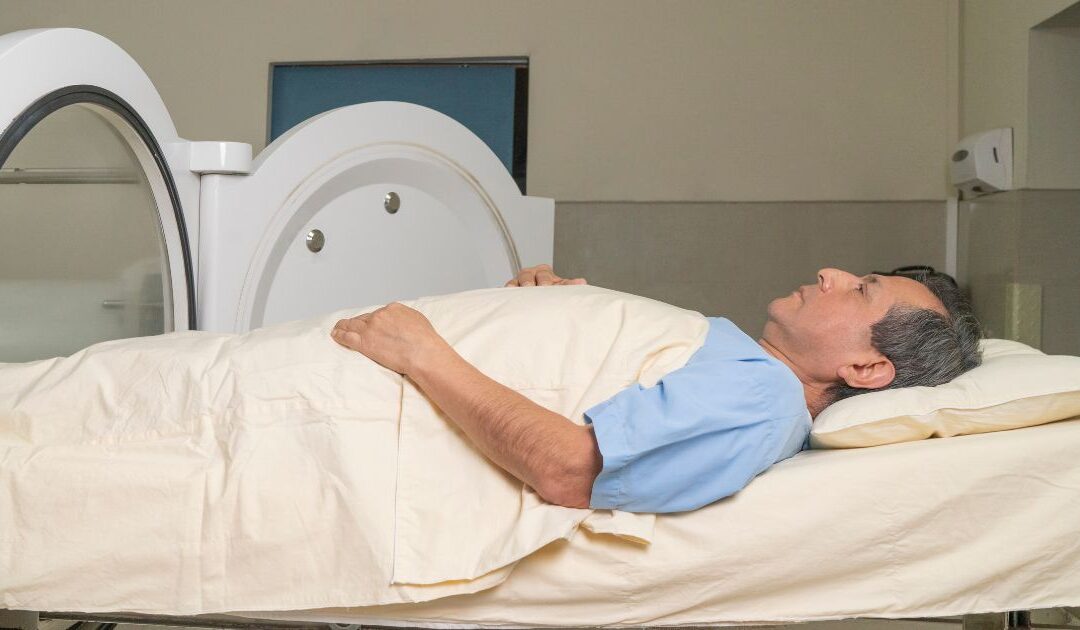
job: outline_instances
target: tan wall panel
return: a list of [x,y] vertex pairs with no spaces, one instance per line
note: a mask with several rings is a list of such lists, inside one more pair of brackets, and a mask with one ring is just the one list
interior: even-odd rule
[[[1029,137],[1027,187],[1038,189],[1080,189],[1080,71],[1080,26],[1032,29],[1030,36],[1028,126]],[[1080,11],[1072,11],[1079,16]]]
[[882,271],[909,264],[929,264],[941,269],[944,261],[943,206],[937,202],[849,203],[703,203],[699,204],[557,203],[555,267],[560,274],[586,277],[592,284],[643,295],[712,315],[726,316],[753,336],[761,331],[769,301],[815,279],[818,268],[836,267],[859,273]]
[[1080,190],[1024,190],[993,195],[960,204],[960,259],[962,274],[968,281],[976,311],[993,337],[1009,336],[1006,311],[1008,283],[1041,286],[1040,322],[1041,349],[1047,353],[1080,355],[1080,249],[1075,245],[1080,231]]

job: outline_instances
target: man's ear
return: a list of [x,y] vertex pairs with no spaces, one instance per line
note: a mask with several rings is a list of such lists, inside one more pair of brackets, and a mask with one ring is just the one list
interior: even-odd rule
[[838,370],[838,376],[852,387],[864,389],[877,389],[888,386],[895,379],[895,368],[892,362],[883,355],[877,353],[876,357],[870,359],[865,363],[845,365]]

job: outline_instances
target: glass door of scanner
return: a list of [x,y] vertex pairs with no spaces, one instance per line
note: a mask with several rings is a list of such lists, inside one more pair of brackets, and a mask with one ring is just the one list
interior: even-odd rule
[[174,184],[154,140],[137,115],[117,97],[97,88],[68,88],[44,97],[21,114],[0,137],[0,362],[19,362],[68,355],[95,343],[112,339],[158,334],[175,329],[175,301],[192,305],[190,278],[171,276],[170,256],[182,256],[181,252],[169,251],[160,213],[178,213]]

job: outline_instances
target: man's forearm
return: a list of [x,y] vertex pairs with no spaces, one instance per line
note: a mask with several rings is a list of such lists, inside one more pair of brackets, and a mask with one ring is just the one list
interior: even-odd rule
[[591,427],[576,425],[563,416],[546,409],[488,377],[466,361],[449,346],[444,346],[406,374],[438,407],[452,419],[487,457],[534,489],[547,501],[572,507],[588,507],[593,483],[602,468],[602,459]]

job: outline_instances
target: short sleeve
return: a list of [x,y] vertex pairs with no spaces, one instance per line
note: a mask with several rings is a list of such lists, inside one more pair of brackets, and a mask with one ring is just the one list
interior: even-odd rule
[[[603,467],[593,486],[590,506],[597,509],[616,509],[635,512],[675,512],[696,509],[737,492],[773,463],[777,440],[786,440],[787,422],[779,423],[773,418],[763,390],[768,387],[770,364],[760,360],[725,360],[692,363],[663,377],[653,388],[633,385],[585,412],[585,421],[592,425],[603,459]],[[774,435],[782,429],[785,435]]]

